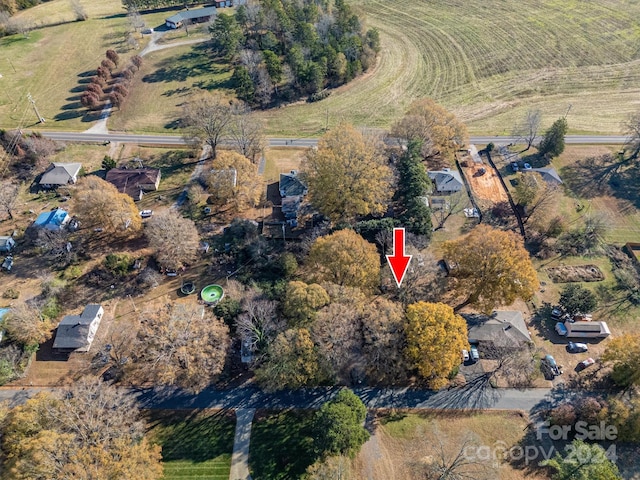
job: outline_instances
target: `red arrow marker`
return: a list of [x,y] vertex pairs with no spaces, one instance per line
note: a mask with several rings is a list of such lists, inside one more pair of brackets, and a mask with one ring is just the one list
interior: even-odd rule
[[394,228],[393,235],[394,233],[393,242],[393,255],[386,255],[387,260],[391,269],[398,288],[400,288],[412,256],[404,254],[405,248],[405,228]]

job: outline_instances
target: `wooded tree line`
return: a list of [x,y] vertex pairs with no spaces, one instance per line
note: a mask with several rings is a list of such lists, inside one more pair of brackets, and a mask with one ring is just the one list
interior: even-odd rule
[[338,0],[332,5],[327,2],[280,0],[266,0],[239,6],[234,15],[219,13],[210,28],[214,52],[228,59],[235,67],[232,79],[238,97],[254,105],[267,106],[275,99],[290,100],[311,94],[310,100],[323,98],[318,92],[327,87],[334,87],[349,81],[372,66],[380,47],[379,35],[376,29],[363,30],[362,21],[343,0]]
[[39,4],[47,2],[51,0],[0,0],[0,11],[5,11],[12,15],[18,11],[33,7]]

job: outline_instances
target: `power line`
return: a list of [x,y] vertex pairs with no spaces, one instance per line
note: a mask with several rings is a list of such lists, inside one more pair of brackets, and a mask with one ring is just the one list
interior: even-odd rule
[[30,93],[27,94],[27,99],[30,101],[33,106],[34,111],[39,121],[39,123],[45,123],[45,119],[41,116],[37,108],[35,101],[32,97]]

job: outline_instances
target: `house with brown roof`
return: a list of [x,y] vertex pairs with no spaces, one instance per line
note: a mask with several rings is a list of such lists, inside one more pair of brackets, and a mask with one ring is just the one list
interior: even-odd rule
[[154,191],[158,189],[161,177],[161,173],[159,169],[146,168],[130,169],[115,168],[108,171],[106,176],[106,180],[114,185],[120,193],[125,193],[132,197],[135,201],[140,201],[145,192]]

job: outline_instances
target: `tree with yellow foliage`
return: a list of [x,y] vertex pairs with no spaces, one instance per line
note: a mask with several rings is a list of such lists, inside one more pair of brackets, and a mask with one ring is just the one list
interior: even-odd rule
[[464,147],[468,142],[468,135],[466,127],[450,112],[430,98],[424,98],[413,102],[403,117],[392,128],[392,135],[408,142],[418,142],[422,144],[422,152],[424,157],[433,157],[438,156],[450,162],[454,159],[454,152]]
[[380,282],[380,258],[375,246],[353,231],[345,229],[317,239],[310,249],[308,264],[312,272],[312,276],[320,281],[325,281],[344,286],[357,287],[365,291],[374,289]]
[[392,177],[391,171],[373,142],[364,136],[351,125],[342,124],[327,133],[319,140],[317,149],[309,149],[303,162],[304,177],[308,185],[309,197],[313,205],[324,215],[330,218],[333,222],[351,220],[357,216],[372,215],[380,215],[385,211],[392,192],[390,184]]
[[289,329],[279,334],[269,346],[265,360],[255,372],[257,380],[266,391],[273,391],[286,388],[299,388],[317,383],[321,376],[317,352],[308,330],[304,329]]
[[253,207],[259,203],[263,190],[261,180],[257,172],[257,167],[246,157],[236,152],[228,151],[220,151],[213,162],[212,169],[206,176],[206,182],[213,201],[220,206],[231,202],[238,212]]
[[304,326],[309,324],[315,317],[318,310],[329,303],[330,299],[326,290],[321,286],[317,284],[308,284],[298,281],[293,281],[288,283],[282,308],[284,314],[292,325]]
[[4,327],[11,339],[26,346],[36,346],[47,341],[52,335],[56,324],[51,320],[43,316],[39,309],[24,303],[20,303],[13,306],[4,319]]
[[485,225],[479,225],[466,236],[454,241],[445,242],[443,246],[444,256],[450,268],[450,287],[458,296],[466,298],[456,309],[471,305],[489,314],[496,306],[509,305],[517,299],[530,300],[539,286],[537,274],[521,238],[513,232],[499,230]]
[[601,358],[603,362],[609,363],[613,365],[611,376],[616,384],[626,387],[633,385],[640,385],[640,364],[637,362],[640,354],[640,335],[635,334],[624,334],[611,340]]
[[426,379],[430,388],[438,389],[447,384],[447,378],[456,365],[460,365],[462,349],[468,348],[466,322],[462,317],[456,314],[450,306],[442,303],[417,302],[408,306],[406,313],[407,322],[405,327],[407,343],[406,355],[409,361],[413,363],[422,377]]
[[82,380],[68,390],[53,392],[42,392],[6,413],[0,434],[3,457],[3,479],[20,480],[43,479],[53,480],[74,479],[105,479],[110,478],[122,480],[159,479],[162,475],[160,447],[150,445],[144,438],[145,428],[135,404],[135,399],[123,391],[96,380]]
[[78,183],[74,199],[74,210],[83,225],[100,227],[115,237],[123,238],[137,234],[142,228],[141,218],[138,209],[130,196],[119,192],[114,185],[96,176],[90,175],[81,179]]

